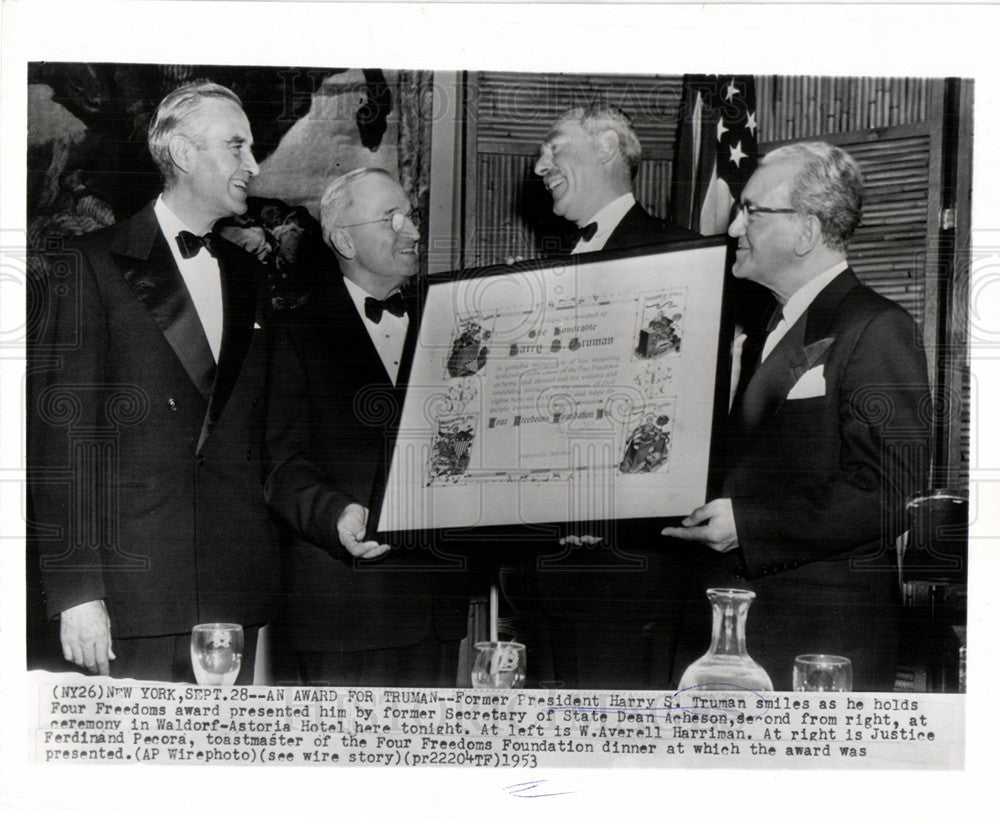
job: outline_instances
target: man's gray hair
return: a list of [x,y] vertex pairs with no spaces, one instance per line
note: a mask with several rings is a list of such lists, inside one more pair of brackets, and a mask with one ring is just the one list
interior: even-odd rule
[[567,122],[578,122],[585,132],[592,137],[610,129],[618,135],[619,156],[621,161],[623,172],[630,180],[636,176],[641,158],[641,145],[633,126],[631,119],[624,111],[613,105],[591,105],[574,107],[564,112],[558,117],[554,126]]
[[325,190],[320,200],[320,219],[324,240],[329,244],[329,239],[334,229],[341,226],[344,214],[353,206],[354,200],[352,194],[353,183],[358,180],[371,174],[381,174],[395,182],[395,178],[386,170],[378,167],[362,167],[348,172],[332,181]]
[[168,187],[177,175],[169,152],[169,140],[175,133],[183,133],[201,146],[207,124],[198,125],[196,132],[192,127],[205,99],[227,100],[234,103],[242,109],[242,102],[236,94],[226,87],[204,80],[197,80],[179,87],[164,97],[158,106],[148,130],[148,148]]
[[760,160],[761,166],[783,161],[799,161],[800,167],[791,184],[791,206],[802,213],[815,216],[820,222],[823,239],[828,247],[844,252],[861,221],[863,198],[863,178],[859,164],[847,153],[838,147],[818,141],[791,144],[772,150]]

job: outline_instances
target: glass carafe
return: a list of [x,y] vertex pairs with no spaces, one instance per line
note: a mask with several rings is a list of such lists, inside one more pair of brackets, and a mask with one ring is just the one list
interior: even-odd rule
[[745,628],[747,615],[751,603],[756,596],[752,591],[734,589],[712,588],[705,592],[712,605],[713,624],[711,645],[707,653],[692,663],[683,674],[678,689],[721,690],[748,689],[758,691],[773,691],[772,681],[764,669],[747,654]]

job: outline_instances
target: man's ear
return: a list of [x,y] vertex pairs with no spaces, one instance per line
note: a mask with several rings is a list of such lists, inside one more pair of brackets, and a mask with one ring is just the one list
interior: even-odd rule
[[185,136],[180,134],[174,134],[168,140],[167,147],[172,163],[180,170],[186,172],[190,171],[192,164],[192,157],[195,147],[191,140]]
[[819,219],[814,215],[807,215],[802,222],[802,227],[795,243],[795,253],[799,256],[804,256],[808,254],[822,242],[822,228]]
[[353,259],[356,254],[353,239],[350,234],[345,228],[333,228],[329,236],[329,243],[333,249],[346,259]]
[[598,146],[599,156],[602,163],[614,162],[619,156],[619,152],[620,136],[612,129],[606,129],[598,134],[595,138],[596,145]]

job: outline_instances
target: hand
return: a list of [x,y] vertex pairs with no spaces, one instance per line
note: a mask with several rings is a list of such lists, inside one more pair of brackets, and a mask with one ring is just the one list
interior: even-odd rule
[[379,544],[375,541],[365,541],[366,526],[369,513],[367,509],[359,504],[352,503],[345,508],[337,522],[337,532],[341,543],[354,558],[371,559],[378,558],[390,550],[390,546],[386,544]]
[[110,622],[105,603],[101,600],[94,600],[63,610],[60,616],[60,637],[64,658],[70,662],[85,668],[92,673],[103,675],[109,675],[109,660],[115,659],[112,644]]
[[731,499],[716,499],[698,508],[682,521],[683,527],[669,527],[662,530],[660,534],[685,540],[702,542],[717,552],[725,553],[739,545]]
[[569,535],[559,539],[559,544],[563,546],[567,545],[578,546],[591,546],[599,544],[604,540],[603,538],[589,535],[578,536],[574,535]]

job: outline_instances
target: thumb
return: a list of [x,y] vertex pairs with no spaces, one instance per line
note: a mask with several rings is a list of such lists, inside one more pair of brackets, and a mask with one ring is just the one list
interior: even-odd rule
[[683,526],[688,527],[694,526],[703,522],[710,518],[709,512],[707,510],[707,505],[704,505],[694,510],[691,514],[684,519]]

